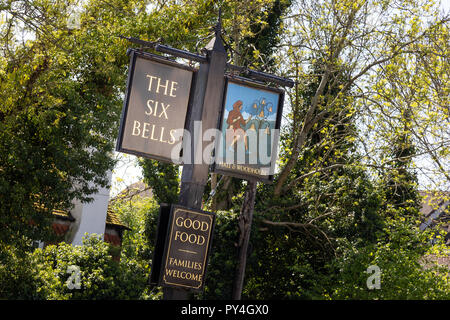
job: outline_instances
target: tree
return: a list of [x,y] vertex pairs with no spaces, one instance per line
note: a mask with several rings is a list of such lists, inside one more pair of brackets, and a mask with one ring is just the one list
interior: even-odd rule
[[[346,246],[361,247],[375,240],[377,232],[381,231],[382,223],[379,215],[380,199],[373,184],[358,161],[358,154],[355,150],[355,137],[357,133],[353,122],[354,117],[342,113],[353,100],[349,94],[341,103],[325,115],[320,125],[314,126],[310,132],[304,149],[300,153],[298,160],[281,195],[273,199],[273,186],[265,186],[260,190],[256,208],[256,225],[253,231],[257,234],[252,240],[253,245],[248,284],[245,289],[245,294],[263,299],[274,298],[323,298],[324,293],[334,280],[330,275],[334,273],[332,263],[339,257]],[[299,100],[295,112],[305,111],[319,83],[317,76],[312,78],[303,88],[297,87]],[[281,163],[291,156],[290,129],[286,131],[282,136]],[[276,285],[265,280],[269,274],[277,279]],[[324,97],[332,97],[333,92],[326,87]],[[287,118],[293,118],[292,112]]]
[[[388,62],[378,65],[376,75],[373,79],[372,91],[366,95],[364,103],[371,111],[366,117],[364,125],[378,143],[367,141],[364,146],[370,158],[371,165],[388,170],[396,167],[395,163],[401,162],[408,162],[411,168],[417,171],[420,183],[428,189],[436,189],[447,190],[449,185],[448,168],[445,164],[449,162],[449,136],[448,125],[449,113],[447,97],[448,80],[445,74],[448,70],[448,46],[449,40],[448,24],[448,16],[429,30],[426,22],[416,17],[411,18],[411,33],[424,35],[419,40],[405,47],[405,52]],[[388,145],[390,141],[398,139],[404,134],[408,134],[407,143],[414,145],[414,152],[401,153],[387,157],[382,145]]]
[[[407,134],[415,127],[408,123],[408,114],[399,122],[395,134],[384,140],[384,147],[395,145],[390,157],[399,163],[396,169],[388,168],[393,187],[403,185],[403,200],[386,199],[388,192],[378,186],[374,174],[366,167],[375,168],[376,156],[367,152],[366,143],[379,143],[373,130],[368,135],[359,122],[374,114],[363,102],[373,95],[371,86],[380,68],[387,64],[395,66],[396,61],[407,55],[411,47],[434,33],[446,23],[446,19],[438,16],[436,8],[423,3],[422,17],[429,13],[427,23],[419,30],[409,23],[419,15],[417,3],[396,8],[389,2],[322,2],[295,1],[284,21],[288,32],[280,45],[281,66],[296,79],[296,87],[288,92],[291,110],[282,137],[281,170],[275,181],[275,188],[267,187],[258,200],[257,216],[266,216],[260,220],[259,229],[275,232],[274,227],[287,229],[283,239],[272,237],[269,243],[260,239],[252,241],[262,247],[254,247],[254,257],[264,257],[264,266],[255,262],[249,267],[256,271],[251,273],[247,290],[251,294],[266,292],[302,297],[322,297],[336,279],[323,279],[335,273],[333,262],[341,259],[349,248],[363,248],[386,237],[384,221],[388,212],[393,215],[410,213],[417,217],[417,186],[405,160],[406,152],[414,153]],[[276,289],[264,283],[261,274],[275,274],[278,280]],[[408,102],[403,95],[395,94],[395,98],[403,107]],[[286,261],[273,254],[274,250],[281,251]],[[438,118],[445,120],[445,113],[441,108]],[[314,279],[313,283],[304,281],[304,277]],[[398,89],[409,87],[404,82]],[[387,111],[381,115],[391,115],[393,111]],[[392,68],[394,76],[400,69]],[[295,252],[305,252],[305,257]],[[299,238],[300,234],[309,241]],[[382,130],[386,133],[394,131]]]
[[[391,63],[409,51],[411,46],[418,43],[434,32],[448,20],[444,17],[438,17],[437,7],[425,2],[418,1],[413,4],[408,2],[400,4],[387,1],[378,2],[366,1],[322,1],[316,2],[298,1],[292,7],[294,11],[286,20],[286,24],[290,26],[291,33],[287,34],[282,45],[286,52],[284,60],[296,67],[287,69],[290,74],[304,77],[306,67],[315,61],[309,57],[323,61],[322,69],[318,72],[320,81],[306,113],[303,118],[292,120],[297,124],[293,137],[292,157],[284,164],[276,182],[275,195],[279,196],[303,146],[311,129],[322,120],[325,113],[339,104],[342,97],[349,88],[353,86],[354,96],[365,97],[370,96],[371,90],[367,84],[376,71],[376,67],[386,63]],[[326,85],[338,89],[333,99],[322,99]],[[346,77],[345,83],[337,83],[332,75],[345,70]],[[424,22],[429,16],[428,25],[419,30],[412,20],[419,19],[419,14]],[[362,111],[362,109],[348,109],[349,113]]]
[[[104,186],[107,182],[106,172],[112,168],[113,162],[109,155],[112,149],[120,106],[120,93],[113,87],[120,87],[119,81],[124,77],[124,55],[117,56],[113,44],[117,39],[108,38],[100,30],[104,27],[92,21],[102,15],[100,8],[95,10],[91,7],[81,19],[80,30],[68,29],[66,1],[16,1],[1,4],[7,20],[1,27],[2,50],[1,55],[0,132],[0,172],[1,222],[2,228],[1,243],[18,245],[28,239],[48,240],[52,209],[65,209],[70,207],[72,199],[76,198],[87,201],[98,185]],[[25,32],[30,39],[20,39],[20,32]],[[111,22],[103,15],[105,25]]]
[[178,198],[179,186],[179,175],[178,166],[167,163],[161,163],[161,162],[149,159],[140,159],[139,162],[143,170],[144,180],[151,188],[153,195],[158,203],[176,203]]
[[[93,0],[77,8],[79,14],[73,19],[73,8],[77,6],[75,1],[48,0],[42,1],[10,1],[0,4],[6,20],[0,27],[2,47],[0,59],[1,70],[0,149],[0,177],[1,219],[2,233],[0,242],[15,244],[21,241],[26,245],[26,239],[48,240],[51,233],[50,225],[52,209],[69,209],[74,198],[87,201],[96,188],[107,184],[106,172],[112,169],[114,162],[111,156],[117,132],[128,63],[126,49],[129,44],[117,36],[122,35],[154,40],[164,36],[168,42],[176,45],[183,41],[194,47],[192,40],[198,41],[197,30],[201,38],[208,30],[208,16],[212,17],[213,1],[190,1],[184,6],[171,3],[138,3],[120,0],[107,3]],[[205,18],[200,21],[197,16]]]
[[[416,299],[449,299],[450,295],[449,276],[449,267],[432,260],[432,256],[448,257],[448,249],[442,242],[443,237],[439,235],[440,241],[430,246],[430,239],[436,238],[435,231],[428,230],[424,232],[419,231],[416,218],[405,215],[403,210],[390,209],[387,214],[386,221],[383,231],[380,235],[377,242],[358,249],[351,248],[339,259],[335,260],[335,265],[340,274],[338,281],[328,288],[327,297],[333,299],[384,299],[388,300],[399,299],[403,300]],[[379,287],[371,289],[369,277],[375,275],[368,270],[370,266],[378,267]]]

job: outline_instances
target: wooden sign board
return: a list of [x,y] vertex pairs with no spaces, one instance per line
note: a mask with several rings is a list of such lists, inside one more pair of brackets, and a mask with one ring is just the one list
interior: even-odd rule
[[184,129],[185,125],[194,70],[188,67],[152,54],[130,50],[131,58],[125,99],[121,118],[119,134],[116,147],[117,151],[162,161],[179,163],[180,159],[179,154],[174,155],[172,151],[180,137],[176,133],[176,129]]
[[222,111],[219,121],[220,136],[216,138],[215,162],[213,166],[213,171],[220,174],[229,175],[249,180],[256,180],[266,182],[272,182],[277,156],[277,151],[284,96],[283,90],[266,86],[243,78],[235,78],[227,77]]
[[209,252],[210,250],[215,218],[214,214],[207,212],[188,208],[176,205],[161,205],[157,239],[154,253],[151,278],[151,282],[166,287],[176,287],[193,290],[202,290],[204,283]]

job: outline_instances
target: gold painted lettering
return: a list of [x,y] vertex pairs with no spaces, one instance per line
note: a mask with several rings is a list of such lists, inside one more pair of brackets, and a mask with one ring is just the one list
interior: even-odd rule
[[181,260],[176,258],[170,257],[169,258],[169,265],[188,268],[196,270],[202,270],[202,263],[200,262],[196,262],[188,260]]
[[147,132],[148,133],[149,131],[150,130],[146,127],[150,125],[150,123],[148,123],[144,122],[142,133],[142,136],[140,137],[147,139],[148,139],[148,135],[146,137],[145,133]]
[[[151,99],[147,100],[147,109],[144,113],[149,116],[153,116],[161,118],[163,115],[165,119],[168,119],[167,109],[170,107],[170,104],[166,105],[163,102],[159,103],[159,101],[155,101]],[[162,109],[158,116],[158,106],[161,105]]]
[[167,143],[167,141],[163,140],[163,137],[165,128],[163,127],[161,127],[161,132],[159,141],[163,143]]
[[194,234],[196,233],[189,234],[186,232],[182,232],[178,230],[175,233],[174,240],[177,241],[177,240],[183,243],[187,242],[191,244],[201,245],[205,244],[206,240],[205,236]]
[[153,109],[151,105],[151,103],[154,103],[154,100],[151,100],[151,99],[147,101],[147,105],[148,111],[145,112],[145,114],[150,116],[151,114],[152,116],[153,110]]
[[151,135],[150,139],[155,141],[159,141],[158,140],[154,138],[155,125],[153,124]]
[[[160,119],[163,114],[164,114],[165,119],[168,119],[168,116],[166,112],[167,110],[170,106],[171,105],[164,106],[164,103],[161,103],[162,106],[162,110],[159,116]],[[156,109],[155,111],[155,116],[156,114]]]
[[150,79],[149,82],[148,91],[151,91],[152,85],[153,78],[154,79],[160,79],[154,76],[148,75],[147,73],[146,77]]
[[187,280],[191,280],[201,282],[202,280],[202,274],[197,274],[185,271],[176,270],[172,269],[166,269],[165,272],[167,276],[170,276],[176,278]]
[[155,104],[153,116],[156,116],[157,111],[159,102],[157,101],[156,100]]
[[[133,129],[132,134],[134,136],[139,136],[140,134],[140,122],[136,120],[135,120],[133,125]],[[136,134],[136,130],[137,128],[137,132]]]
[[178,85],[178,83],[174,81],[173,80],[171,84],[170,95],[172,97],[176,97],[176,94],[175,96],[174,91],[176,91],[175,85]]
[[157,86],[156,93],[159,93],[159,90],[161,87],[164,88],[164,95],[167,95],[167,91],[169,83],[169,80],[167,80],[165,81],[165,85],[162,85],[161,82],[161,78],[158,78],[158,82]]
[[176,130],[177,129],[171,129],[169,133],[171,138],[171,139],[168,143],[172,145],[173,144],[177,141],[176,140],[174,136],[174,134]]

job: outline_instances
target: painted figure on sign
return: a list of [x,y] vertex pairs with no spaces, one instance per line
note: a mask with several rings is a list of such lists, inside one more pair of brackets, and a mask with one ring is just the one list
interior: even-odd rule
[[[271,144],[270,140],[271,130],[274,125],[274,121],[270,119],[272,118],[275,112],[272,102],[267,100],[264,96],[259,99],[255,100],[251,105],[247,105],[245,109],[244,108],[245,113],[250,114],[250,116],[245,127],[246,135],[249,136],[253,135],[256,139],[251,140],[258,145],[265,140],[267,145],[267,149],[270,150],[270,146]],[[263,139],[262,142],[258,140]],[[253,146],[249,146],[250,149]]]
[[227,146],[231,149],[229,150],[234,150],[234,145],[239,141],[243,140],[245,145],[245,149],[248,150],[247,141],[245,133],[245,128],[247,124],[251,117],[245,120],[241,112],[243,105],[242,100],[237,100],[233,105],[233,109],[229,113],[226,122],[228,126],[226,133],[226,140]]
[[270,123],[268,118],[274,113],[274,109],[271,101],[267,103],[265,98],[261,98],[260,101],[254,101],[252,105],[247,107],[245,111],[251,115],[251,117],[254,116],[254,118],[247,122],[246,130],[252,130],[256,131],[260,130],[264,130],[264,133],[270,135]]

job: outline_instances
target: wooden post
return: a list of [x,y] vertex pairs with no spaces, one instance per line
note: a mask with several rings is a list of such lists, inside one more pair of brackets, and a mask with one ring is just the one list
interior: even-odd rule
[[[227,55],[220,36],[221,30],[220,19],[216,29],[216,35],[214,44],[211,50],[207,50],[207,61],[200,64],[199,70],[195,78],[191,111],[188,120],[188,127],[191,134],[191,162],[183,165],[180,191],[179,202],[180,205],[196,209],[201,209],[204,189],[208,179],[209,169],[210,165],[202,160],[198,163],[194,162],[195,153],[199,151],[200,156],[202,156],[202,150],[211,142],[203,142],[203,132],[208,129],[217,128],[218,116],[221,112],[224,83],[224,79]],[[188,298],[188,291],[183,289],[164,288],[163,293],[163,298],[167,300],[184,300]],[[194,125],[196,121],[201,121],[202,131],[194,137]]]
[[250,238],[253,215],[256,193],[257,181],[248,181],[248,184],[238,222],[239,231],[238,250],[239,250],[238,257],[238,262],[236,270],[236,273],[233,285],[232,300],[240,300],[242,292],[245,273],[249,240]]

